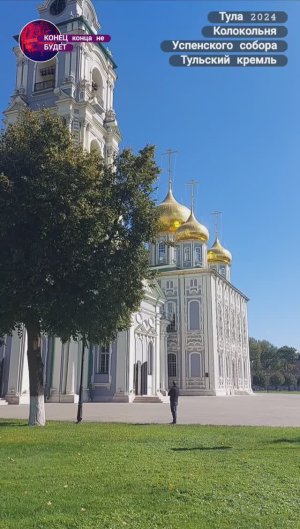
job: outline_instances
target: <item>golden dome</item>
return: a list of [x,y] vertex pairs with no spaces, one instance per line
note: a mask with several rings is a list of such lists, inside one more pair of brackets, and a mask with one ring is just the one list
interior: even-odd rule
[[186,221],[190,214],[190,210],[186,207],[176,201],[170,188],[166,197],[162,203],[157,206],[158,210],[159,218],[160,232],[169,232],[173,233]]
[[218,237],[217,237],[211,249],[210,248],[207,255],[208,263],[219,263],[230,264],[232,260],[232,256],[230,252],[223,247],[220,243]]
[[189,217],[187,220],[176,232],[175,238],[176,242],[186,241],[191,240],[199,240],[202,242],[207,242],[209,238],[209,233],[206,227],[198,222],[195,217],[193,212],[191,212]]

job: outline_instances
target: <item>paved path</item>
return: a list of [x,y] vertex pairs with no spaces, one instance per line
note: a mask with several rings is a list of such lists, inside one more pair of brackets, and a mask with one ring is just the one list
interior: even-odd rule
[[[178,424],[244,425],[287,426],[295,426],[300,427],[300,394],[256,394],[252,396],[210,397],[180,397],[178,411]],[[114,403],[85,403],[83,407],[83,417],[85,421],[141,423],[157,423],[161,424],[170,422],[171,416],[168,404],[162,404],[138,403],[134,404]],[[74,421],[76,417],[77,406],[73,404],[54,404],[48,403],[46,407],[46,416],[48,420],[55,420]],[[13,419],[26,419],[28,415],[28,405],[2,405],[0,409],[0,418]]]

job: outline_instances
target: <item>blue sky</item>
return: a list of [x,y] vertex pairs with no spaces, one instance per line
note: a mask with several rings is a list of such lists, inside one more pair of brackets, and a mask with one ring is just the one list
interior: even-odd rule
[[[178,151],[174,163],[174,193],[179,200],[189,205],[189,190],[185,184],[192,178],[199,181],[196,197],[196,212],[199,219],[209,228],[213,243],[214,229],[211,211],[219,210],[223,211],[222,242],[233,254],[232,283],[250,298],[249,309],[250,336],[260,339],[266,339],[278,346],[285,344],[300,348],[300,287],[299,199],[300,193],[300,2],[296,0],[280,2],[269,0],[262,2],[238,0],[200,1],[101,1],[93,0],[104,32],[110,34],[112,39],[109,45],[118,66],[118,79],[115,92],[115,108],[123,139],[123,145],[138,150],[148,143],[157,145],[157,162],[164,167],[158,183],[157,199],[163,199],[167,188],[166,161],[161,155],[168,147]],[[201,40],[201,28],[208,24],[207,14],[215,10],[286,11],[288,15],[288,66],[281,68],[176,68],[169,66],[169,54],[160,50],[161,41],[170,39]],[[36,1],[6,1],[2,0],[1,61],[1,81],[0,108],[5,109],[14,88],[15,76],[15,62],[12,35],[18,33],[25,23],[37,17]]]

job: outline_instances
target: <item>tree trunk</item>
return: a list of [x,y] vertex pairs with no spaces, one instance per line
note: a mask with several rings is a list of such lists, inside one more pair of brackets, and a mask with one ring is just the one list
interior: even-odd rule
[[44,387],[44,380],[43,371],[44,367],[41,355],[41,335],[38,327],[31,325],[26,325],[28,337],[28,349],[27,353],[28,357],[29,379],[30,391],[30,402],[29,425],[36,426],[44,426],[45,424]]

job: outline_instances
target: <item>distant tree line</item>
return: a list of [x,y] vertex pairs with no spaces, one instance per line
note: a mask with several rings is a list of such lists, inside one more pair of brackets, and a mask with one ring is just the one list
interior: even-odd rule
[[300,353],[293,347],[285,346],[278,348],[266,340],[257,340],[250,337],[249,342],[252,382],[253,387],[267,388],[271,386],[276,390],[285,387],[290,390],[293,389],[300,389]]

